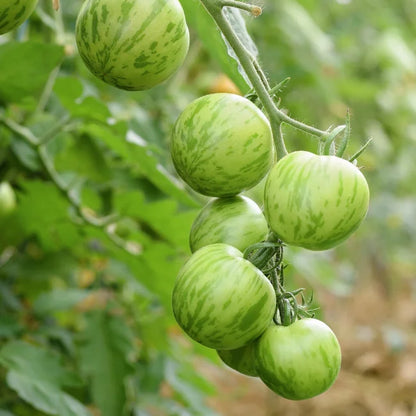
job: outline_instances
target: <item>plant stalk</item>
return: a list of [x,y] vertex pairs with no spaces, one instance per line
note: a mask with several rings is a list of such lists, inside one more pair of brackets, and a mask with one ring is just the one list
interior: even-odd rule
[[107,217],[98,218],[90,214],[81,204],[77,197],[71,191],[71,190],[62,179],[56,170],[52,161],[49,156],[45,145],[50,141],[50,137],[45,137],[41,140],[31,132],[31,130],[18,124],[12,120],[0,114],[0,123],[6,127],[13,133],[22,138],[35,150],[44,169],[49,177],[59,190],[72,206],[83,222],[103,230],[111,242],[131,255],[138,255],[137,250],[131,250],[127,242],[121,239],[111,232],[111,225],[114,224],[118,217],[114,214]]
[[[266,78],[257,61],[242,43],[223,13],[224,1],[218,0],[200,0],[208,12],[213,18],[227,41],[234,51],[238,58],[252,85],[265,109],[270,121],[274,139],[278,159],[284,156],[288,153],[281,132],[281,123],[283,122],[315,136],[320,137],[324,136],[327,132],[308,125],[291,118],[277,107],[270,94],[270,90]],[[228,0],[225,5],[230,5]]]

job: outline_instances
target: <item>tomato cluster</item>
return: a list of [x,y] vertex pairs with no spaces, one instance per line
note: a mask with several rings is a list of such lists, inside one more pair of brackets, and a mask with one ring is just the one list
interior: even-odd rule
[[[349,237],[364,219],[368,208],[369,194],[366,179],[355,165],[339,157],[300,151],[287,154],[276,163],[272,133],[267,117],[248,99],[232,94],[211,94],[198,99],[187,106],[174,125],[171,138],[171,155],[178,174],[194,191],[213,197],[202,209],[192,225],[189,238],[192,255],[180,271],[173,290],[172,302],[175,318],[184,331],[192,338],[203,345],[217,350],[220,357],[227,365],[245,375],[258,377],[272,390],[283,397],[294,400],[311,398],[327,390],[336,379],[341,366],[341,351],[336,336],[326,324],[306,314],[302,316],[291,310],[291,304],[266,269],[271,266],[269,262],[253,261],[246,253],[260,246],[272,236],[282,244],[298,246],[312,250],[325,250],[336,246]],[[264,213],[256,203],[241,193],[259,183],[265,176]],[[288,314],[283,318],[285,305],[289,308]]]
[[[311,398],[327,390],[336,379],[341,365],[341,351],[336,336],[326,324],[306,315],[298,314],[294,293],[285,291],[275,272],[281,263],[281,255],[278,263],[269,256],[271,239],[283,244],[297,246],[312,250],[324,250],[332,248],[346,240],[360,225],[368,211],[369,191],[365,178],[355,165],[335,155],[318,155],[303,151],[293,152],[276,161],[272,131],[268,119],[253,102],[236,94],[216,93],[199,98],[187,106],[174,125],[171,140],[171,156],[178,174],[194,191],[212,198],[194,221],[189,238],[192,255],[180,271],[173,290],[172,299],[173,312],[178,323],[189,336],[203,345],[217,350],[220,357],[226,364],[245,375],[258,377],[272,390],[283,397],[294,400]],[[118,0],[85,0],[76,21],[76,41],[81,58],[92,73],[106,83],[125,90],[144,90],[165,82],[182,64],[189,49],[189,34],[182,8],[178,0],[132,0],[126,3]],[[32,12],[38,0],[16,0],[14,9],[0,2],[0,34],[17,28]],[[8,216],[15,208],[15,198],[12,188],[5,182],[0,187],[0,219]],[[265,177],[264,198],[264,211],[252,200],[240,194],[258,185]],[[258,253],[252,258],[246,255],[254,246]]]

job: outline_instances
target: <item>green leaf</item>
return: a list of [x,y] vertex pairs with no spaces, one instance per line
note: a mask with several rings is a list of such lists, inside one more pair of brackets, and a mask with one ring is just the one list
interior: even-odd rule
[[3,410],[0,409],[0,416],[15,416],[14,414],[7,411]]
[[227,46],[223,39],[221,34],[212,18],[203,6],[201,2],[193,0],[180,0],[185,12],[187,22],[197,33],[199,38],[213,58],[218,62],[222,69],[238,87],[243,94],[248,93],[250,86],[240,71],[238,63],[234,59],[230,59],[229,51]]
[[125,380],[131,370],[127,360],[132,350],[132,336],[129,329],[121,318],[114,316],[102,311],[97,311],[86,316],[86,327],[81,336],[82,342],[80,346],[81,367],[83,372],[91,381],[91,391],[94,401],[101,411],[102,416],[118,416],[122,415],[126,399],[125,384]]
[[193,414],[204,416],[215,416],[218,414],[205,406],[204,403],[207,395],[211,395],[215,393],[215,388],[201,376],[196,373],[193,367],[188,361],[187,365],[183,362],[179,363],[169,359],[166,364],[166,380],[187,405],[193,410]]
[[197,206],[197,204],[186,192],[182,183],[167,171],[158,161],[150,149],[146,140],[142,138],[132,131],[126,132],[125,137],[120,137],[120,133],[116,134],[110,126],[91,124],[84,125],[83,130],[84,131],[102,142],[118,156],[123,158],[132,168],[137,169],[152,183],[159,189],[168,195],[188,206]]
[[[230,7],[228,8],[224,8],[224,14],[232,27],[234,32],[237,36],[246,49],[255,59],[258,55],[258,50],[254,42],[249,34],[247,30],[245,21],[242,15],[241,11],[235,8]],[[227,47],[228,55],[232,58],[237,62],[238,66],[238,70],[248,86],[252,87],[251,82],[247,76],[244,70],[240,64],[237,56],[232,48],[224,37],[223,38],[225,43]]]
[[11,341],[0,350],[0,363],[7,368],[25,376],[25,377],[42,382],[49,383],[56,386],[79,386],[79,380],[75,374],[67,370],[61,365],[59,356],[54,354],[49,351],[21,341]]
[[33,309],[35,313],[42,314],[48,314],[54,312],[73,308],[76,305],[88,296],[90,292],[85,290],[79,289],[68,289],[64,290],[60,289],[56,289],[56,290],[46,293],[41,294],[35,301],[33,305]]
[[16,316],[12,315],[6,315],[3,313],[1,317],[0,324],[0,338],[12,338],[16,336],[17,336],[17,334],[23,330],[23,327],[19,321],[18,321]]
[[10,371],[7,376],[7,383],[9,387],[16,391],[19,396],[24,400],[28,402],[37,409],[51,415],[64,416],[91,416],[91,413],[78,401],[69,395],[61,391],[54,385],[48,382],[44,382],[15,371]]
[[56,169],[59,171],[66,171],[73,172],[97,182],[105,182],[109,180],[111,176],[111,172],[101,151],[93,140],[87,135],[81,135],[80,137],[76,137],[68,143],[66,148],[61,151],[55,158]]
[[34,233],[39,237],[41,242],[44,247],[52,251],[56,251],[63,247],[70,247],[75,245],[80,242],[81,237],[78,232],[78,228],[69,220],[69,210],[70,204],[54,184],[40,181],[25,181],[20,183],[24,191],[20,196],[19,206],[16,214],[21,224],[25,229],[26,233]]
[[166,199],[154,202],[147,202],[144,195],[137,191],[131,192],[121,193],[117,195],[114,201],[117,211],[126,216],[138,219],[145,222],[155,231],[161,236],[174,245],[181,248],[185,252],[189,251],[189,239],[188,235],[193,221],[197,216],[198,210],[192,210],[180,211],[177,202],[171,199]]
[[85,119],[96,120],[102,122],[106,122],[109,117],[111,117],[111,113],[106,104],[101,100],[93,96],[85,96],[84,92],[84,88],[81,82],[77,78],[71,77],[60,77],[55,82],[53,89],[54,93],[56,94],[64,108],[74,117],[87,118]]
[[334,46],[333,39],[319,27],[301,4],[291,0],[280,0],[276,5],[275,16],[276,14],[276,23],[294,49],[293,53],[302,58],[302,63],[305,62],[305,66],[312,65],[316,65],[316,63],[324,63],[327,65],[336,65],[338,58]]
[[41,43],[36,41],[31,41],[20,43],[12,41],[0,45],[0,101],[8,101],[17,102],[26,97],[32,95],[38,96],[42,91],[47,81],[52,70],[58,66],[64,57],[64,50],[62,46]]
[[[50,289],[51,283],[58,278],[68,282],[73,278],[73,271],[78,265],[72,254],[67,251],[49,253],[45,252],[39,257],[21,254],[16,254],[7,264],[2,267],[2,271],[9,279],[13,279],[13,292],[20,297],[24,296],[25,300],[33,301],[36,297]],[[84,256],[85,250],[80,246],[80,251]],[[39,250],[39,246],[35,246],[35,250]]]
[[5,345],[0,352],[0,363],[10,370],[7,375],[7,383],[10,388],[16,391],[19,397],[31,404],[34,407],[48,414],[63,416],[92,416],[89,412],[83,405],[60,389],[63,386],[71,386],[76,387],[80,385],[80,381],[77,375],[67,370],[61,365],[59,356],[56,355],[49,351],[21,341],[12,341]]
[[37,153],[32,146],[31,146],[25,141],[21,138],[14,135],[11,144],[12,149],[14,153],[19,160],[22,164],[24,166],[28,169],[35,172],[41,170],[41,164],[38,157]]
[[83,92],[83,86],[80,80],[74,77],[58,77],[55,82],[53,90],[60,100],[62,105],[70,112],[75,111],[77,104],[77,100],[82,96]]

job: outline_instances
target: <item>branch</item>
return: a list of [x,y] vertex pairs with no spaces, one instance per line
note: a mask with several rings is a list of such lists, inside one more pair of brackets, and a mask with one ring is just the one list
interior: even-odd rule
[[60,0],[53,0],[53,7],[55,11],[58,11],[60,6]]
[[[118,215],[112,215],[105,217],[98,218],[91,214],[87,208],[83,207],[79,200],[71,191],[71,190],[61,178],[47,152],[46,145],[50,138],[44,138],[40,139],[32,133],[29,129],[18,124],[12,120],[0,114],[0,122],[12,132],[22,138],[35,150],[44,169],[52,181],[57,187],[62,194],[69,202],[83,222],[90,225],[103,230],[112,243],[132,255],[136,255],[140,254],[140,249],[133,245],[123,240],[115,234],[115,227],[112,226],[118,218]],[[55,128],[51,133],[55,134]]]
[[253,16],[257,17],[261,15],[262,11],[261,7],[254,5],[248,4],[241,1],[233,0],[221,0],[220,3],[222,7],[231,7],[238,8],[242,10],[250,12]]
[[[219,28],[230,45],[233,49],[255,90],[267,113],[271,124],[277,152],[279,158],[284,156],[287,152],[284,141],[280,133],[280,127],[282,122],[290,125],[298,129],[318,137],[324,136],[327,132],[305,124],[290,117],[278,108],[270,95],[270,89],[265,81],[266,78],[257,61],[241,42],[223,13],[223,8],[225,4],[230,5],[234,2],[222,0],[201,0],[206,9],[216,22]],[[245,5],[249,8],[254,6]]]

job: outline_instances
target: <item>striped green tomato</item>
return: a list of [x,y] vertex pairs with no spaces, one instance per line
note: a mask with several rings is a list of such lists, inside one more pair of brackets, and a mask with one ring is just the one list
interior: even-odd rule
[[11,214],[14,210],[16,206],[16,198],[14,190],[8,182],[2,182],[0,185],[0,219],[6,217]]
[[0,0],[0,35],[11,31],[19,26],[31,15],[35,8],[38,0]]
[[296,151],[280,159],[270,172],[265,187],[264,200],[266,217],[272,230],[287,244],[301,247],[312,250],[323,250],[332,248],[347,239],[359,226],[365,217],[369,206],[369,189],[365,178],[358,168],[348,161],[335,156],[320,156],[304,151]]
[[334,382],[339,372],[341,364],[341,350],[336,336],[326,324],[313,318],[299,320],[288,326],[270,326],[256,342],[254,353],[258,375],[269,388],[279,395],[288,399],[295,400],[309,399],[326,391]]
[[237,95],[224,93],[217,93],[204,96],[189,104],[182,113],[175,124],[171,139],[171,155],[177,171],[184,181],[196,191],[204,195],[222,197],[235,195],[256,185],[268,172],[274,162],[274,151],[272,134],[269,122],[262,112],[251,102],[245,98]]
[[112,85],[125,90],[143,90],[151,88],[161,83],[170,77],[183,63],[189,47],[189,34],[185,19],[183,10],[178,0],[86,0],[81,8],[76,24],[76,39],[79,52],[86,65],[95,76]]
[[268,233],[268,224],[261,210],[256,203],[247,197],[239,196],[225,198],[215,198],[208,202],[199,213],[192,226],[190,234],[190,245],[192,252],[206,245],[217,243],[226,243],[243,251],[249,246],[265,239]]
[[222,361],[231,368],[243,374],[248,376],[257,377],[258,375],[255,364],[254,351],[254,343],[250,343],[242,347],[234,350],[218,350],[217,352]]
[[276,308],[275,292],[271,284],[261,271],[248,261],[244,259],[242,253],[234,247],[221,243],[203,247],[194,253],[180,271],[173,290],[172,301],[174,315],[178,323],[191,338],[205,346],[219,350],[234,349],[242,347],[261,335],[269,325]]

